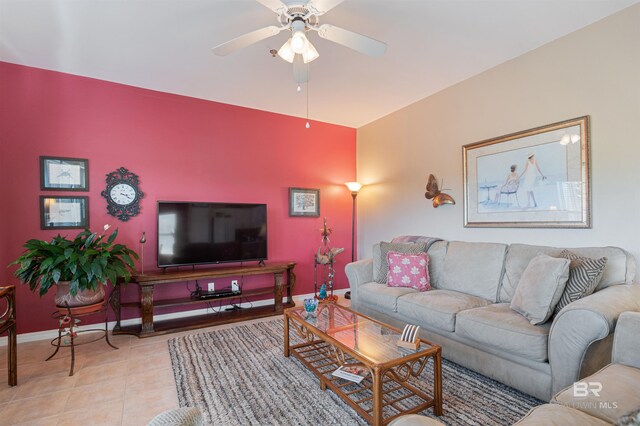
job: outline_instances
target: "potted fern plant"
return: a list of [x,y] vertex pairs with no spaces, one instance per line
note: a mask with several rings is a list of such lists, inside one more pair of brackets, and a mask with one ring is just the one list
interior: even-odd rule
[[58,234],[50,241],[33,239],[26,242],[24,246],[25,250],[21,256],[9,265],[20,265],[13,274],[34,291],[38,291],[41,297],[55,285],[57,289],[55,300],[57,307],[74,308],[102,303],[105,293],[104,286],[108,281],[114,284],[120,278],[127,284],[135,273],[134,260],[138,259],[137,253],[124,245],[114,243],[118,233],[116,228],[107,238],[105,234],[110,225],[105,225],[103,234],[91,232],[87,227],[71,240]]

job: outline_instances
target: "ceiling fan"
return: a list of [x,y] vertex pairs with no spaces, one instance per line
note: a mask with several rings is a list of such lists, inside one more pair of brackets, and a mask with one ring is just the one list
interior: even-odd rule
[[319,17],[340,4],[345,0],[255,0],[276,13],[279,26],[270,26],[253,31],[216,46],[212,50],[216,55],[224,56],[263,40],[276,35],[285,30],[291,31],[292,35],[282,47],[277,52],[281,58],[293,64],[294,78],[297,83],[306,83],[309,78],[309,69],[308,64],[319,57],[319,53],[307,38],[306,33],[312,31],[317,32],[317,36],[371,56],[381,56],[386,50],[386,44],[366,36],[338,27],[328,24],[320,25]]

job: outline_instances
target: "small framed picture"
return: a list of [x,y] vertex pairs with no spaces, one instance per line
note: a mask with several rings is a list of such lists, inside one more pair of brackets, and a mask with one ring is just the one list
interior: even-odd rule
[[289,216],[294,216],[319,217],[320,213],[320,206],[319,189],[289,188]]
[[40,157],[40,166],[41,188],[43,190],[88,191],[89,187],[88,178],[88,160],[84,159],[55,157],[43,157]]
[[84,228],[89,226],[88,211],[88,197],[84,196],[40,196],[40,205],[41,229],[45,230],[50,229],[67,229]]

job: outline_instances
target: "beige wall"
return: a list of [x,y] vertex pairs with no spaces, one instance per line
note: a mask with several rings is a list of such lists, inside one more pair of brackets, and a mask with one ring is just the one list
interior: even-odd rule
[[[370,257],[372,243],[404,234],[438,236],[449,240],[516,242],[569,247],[611,245],[623,247],[640,259],[640,4],[630,8],[440,92],[359,129],[357,139],[357,179],[367,185],[358,197],[359,258]],[[463,227],[463,196],[462,145],[583,115],[591,116],[592,229],[484,229]],[[434,209],[424,197],[426,179],[430,172],[444,181],[444,186],[457,202],[456,206],[444,206]]]

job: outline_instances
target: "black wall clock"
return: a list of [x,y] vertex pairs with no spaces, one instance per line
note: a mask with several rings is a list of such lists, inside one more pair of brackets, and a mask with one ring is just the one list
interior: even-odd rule
[[144,193],[139,189],[139,179],[137,175],[129,171],[125,167],[120,167],[119,169],[106,175],[107,188],[100,193],[107,201],[107,210],[109,214],[122,221],[127,221],[132,217],[137,215],[140,210],[140,200],[144,197]]

